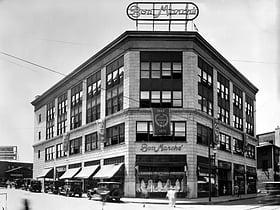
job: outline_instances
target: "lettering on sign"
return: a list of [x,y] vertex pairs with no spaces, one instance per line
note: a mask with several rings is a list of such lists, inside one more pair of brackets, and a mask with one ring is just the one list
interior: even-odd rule
[[182,21],[191,20],[195,19],[198,15],[199,11],[198,7],[193,3],[191,2],[132,2],[127,8],[127,14],[130,19],[135,20],[155,20]]
[[171,152],[182,151],[183,145],[166,145],[165,144],[155,145],[157,146],[153,145],[151,146],[147,144],[142,144],[140,150],[143,152]]

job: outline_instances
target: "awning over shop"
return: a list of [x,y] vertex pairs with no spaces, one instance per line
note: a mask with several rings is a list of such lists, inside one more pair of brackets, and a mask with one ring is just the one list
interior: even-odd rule
[[48,169],[43,169],[43,172],[42,170],[41,174],[38,175],[37,178],[53,178],[53,171],[54,173],[53,168],[46,168]]
[[13,172],[23,168],[24,167],[18,167],[5,171],[7,173]]
[[99,167],[99,165],[92,165],[94,166],[89,166],[82,168],[82,170],[74,177],[76,178],[83,179],[87,179],[96,172]]
[[102,166],[100,170],[93,176],[93,178],[98,179],[109,179],[113,177],[122,167],[125,164],[123,163],[118,163],[120,164],[116,164],[106,165]]
[[60,177],[58,178],[61,179],[71,179],[79,172],[81,168],[80,167],[78,168],[73,168],[69,169]]

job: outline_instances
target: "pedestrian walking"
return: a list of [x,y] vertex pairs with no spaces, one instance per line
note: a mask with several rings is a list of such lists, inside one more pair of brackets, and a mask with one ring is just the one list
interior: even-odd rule
[[28,199],[24,199],[23,202],[23,210],[29,210],[30,208],[29,207],[29,203]]
[[238,197],[240,197],[240,192],[238,184],[237,183],[234,187],[234,194]]
[[175,188],[171,187],[167,192],[167,195],[166,196],[169,200],[169,204],[171,207],[175,207],[176,201],[176,193]]
[[226,195],[226,188],[224,184],[223,189],[223,195]]

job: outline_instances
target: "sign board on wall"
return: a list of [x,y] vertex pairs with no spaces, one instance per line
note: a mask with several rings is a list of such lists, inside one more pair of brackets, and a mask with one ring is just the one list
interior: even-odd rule
[[170,118],[169,109],[167,108],[154,108],[152,109],[153,117],[153,135],[156,136],[169,136],[170,134]]

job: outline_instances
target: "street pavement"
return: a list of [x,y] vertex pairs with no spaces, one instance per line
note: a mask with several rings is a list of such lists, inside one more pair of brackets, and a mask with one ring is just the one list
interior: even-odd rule
[[[169,210],[175,208],[168,206],[168,199],[152,199],[130,198],[122,198],[122,202],[120,203],[109,202],[103,203],[99,201],[90,200],[86,198],[86,194],[84,194],[82,198],[76,197],[67,197],[59,195],[29,192],[15,189],[0,189],[0,210],[27,210],[24,205],[24,201],[28,201],[29,210],[127,210],[151,210],[156,209]],[[255,200],[256,194],[250,195],[243,195],[239,198],[232,196],[213,197],[211,204],[208,202],[208,198],[188,199],[179,199],[176,203],[176,209],[196,210],[203,209],[212,210],[222,209],[233,210],[237,209],[246,210],[280,210],[280,206],[266,206],[258,205]],[[5,195],[7,195],[7,203],[5,203]],[[235,203],[232,205],[229,203],[231,202]],[[251,199],[253,201],[246,202]]]

